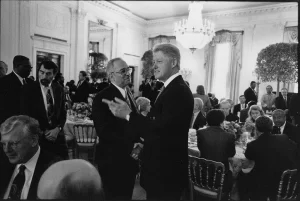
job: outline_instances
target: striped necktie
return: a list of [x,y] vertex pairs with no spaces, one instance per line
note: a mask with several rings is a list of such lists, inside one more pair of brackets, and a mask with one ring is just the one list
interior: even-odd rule
[[161,94],[165,88],[164,84],[161,88],[161,89],[155,101],[156,104],[156,102],[158,99],[158,98]]

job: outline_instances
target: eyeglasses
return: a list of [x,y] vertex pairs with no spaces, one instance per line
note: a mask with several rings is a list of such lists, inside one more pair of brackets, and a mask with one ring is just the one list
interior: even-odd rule
[[116,73],[120,73],[119,74],[124,76],[125,75],[128,73],[131,74],[132,72],[132,68],[131,68],[127,67],[129,68],[124,68],[118,72],[114,72]]
[[6,145],[14,149],[17,148],[17,147],[21,141],[27,137],[29,136],[26,136],[17,141],[6,142],[5,144],[5,142],[1,142],[0,145],[0,146],[3,148],[3,150]]

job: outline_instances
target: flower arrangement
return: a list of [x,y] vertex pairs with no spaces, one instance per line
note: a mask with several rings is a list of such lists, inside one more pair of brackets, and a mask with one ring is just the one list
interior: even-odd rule
[[242,129],[240,125],[239,124],[234,122],[224,121],[224,127],[223,125],[224,130],[235,135],[236,137],[236,139],[238,139],[242,133]]
[[279,82],[297,82],[298,76],[298,56],[297,52],[298,44],[296,43],[276,43],[278,44],[273,44],[261,50],[258,55],[256,63],[257,69],[256,67],[255,72],[259,78],[262,82],[266,82],[277,81],[277,95],[279,91]]
[[82,103],[74,103],[72,107],[72,112],[73,116],[79,119],[85,119],[86,117],[90,117],[92,109],[90,105],[84,102],[80,102]]

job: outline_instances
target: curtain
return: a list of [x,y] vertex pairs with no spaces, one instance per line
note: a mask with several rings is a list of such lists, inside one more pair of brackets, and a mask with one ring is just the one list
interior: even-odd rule
[[[283,42],[288,43],[298,43],[298,27],[296,26],[292,26],[294,27],[285,27],[284,29],[284,33]],[[296,83],[287,83],[287,86],[285,86],[285,83],[284,86],[285,87],[287,88],[289,92],[294,92],[295,84]]]
[[168,36],[161,35],[151,38],[149,38],[149,44],[148,42],[149,51],[151,48],[152,50],[154,46],[158,44],[165,43],[177,44],[176,43],[176,37],[174,36]]
[[240,70],[242,66],[242,45],[243,33],[242,31],[238,32],[234,32],[227,30],[222,30],[217,32],[216,31],[216,35],[212,40],[205,48],[205,61],[204,66],[206,70],[206,76],[205,87],[207,91],[211,91],[213,85],[215,81],[213,80],[214,76],[214,66],[215,50],[215,46],[220,43],[225,43],[229,42],[231,45],[231,55],[229,69],[227,76],[226,74],[227,79],[226,88],[227,93],[227,98],[231,98],[234,102],[238,102],[239,92]]

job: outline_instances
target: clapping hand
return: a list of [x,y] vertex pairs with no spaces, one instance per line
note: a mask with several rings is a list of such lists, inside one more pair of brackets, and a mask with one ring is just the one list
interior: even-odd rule
[[60,131],[61,130],[57,127],[51,130],[47,130],[45,133],[45,136],[47,140],[51,141],[55,141],[57,138],[58,134]]
[[126,116],[130,114],[131,110],[126,102],[121,100],[122,99],[116,98],[115,97],[115,101],[112,100],[110,101],[106,99],[103,99],[102,102],[106,103],[113,114],[115,116],[124,119],[126,119]]
[[134,146],[133,151],[132,149],[131,157],[135,159],[136,160],[138,160],[140,154],[143,146],[141,143],[135,143]]

